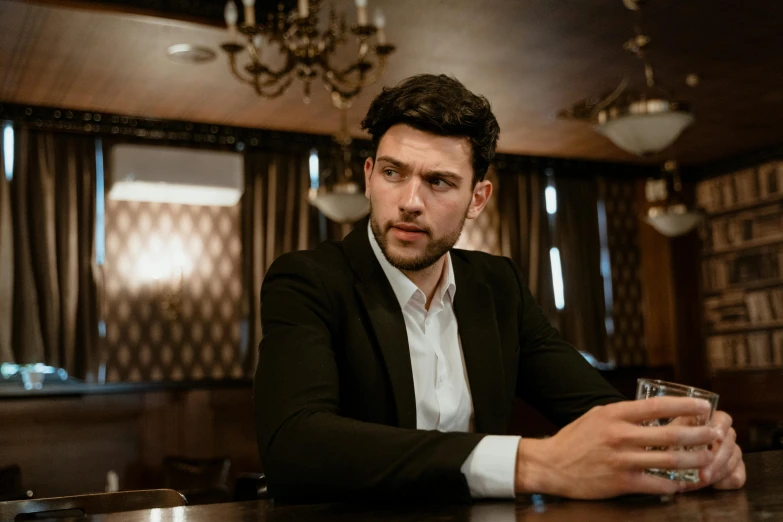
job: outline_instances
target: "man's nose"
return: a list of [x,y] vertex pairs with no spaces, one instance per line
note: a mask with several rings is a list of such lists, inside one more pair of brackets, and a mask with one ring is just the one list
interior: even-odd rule
[[406,213],[420,214],[424,209],[423,201],[421,192],[424,187],[422,181],[417,177],[413,177],[405,185],[399,201],[399,210]]

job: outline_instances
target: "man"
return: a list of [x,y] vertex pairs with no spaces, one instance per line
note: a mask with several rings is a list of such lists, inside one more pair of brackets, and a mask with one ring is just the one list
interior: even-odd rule
[[[387,498],[460,500],[483,497],[508,497],[527,492],[549,493],[575,498],[604,498],[626,493],[670,494],[683,489],[682,484],[643,473],[644,468],[701,468],[702,483],[730,489],[744,484],[744,467],[728,415],[718,414],[716,427],[671,426],[654,428],[638,426],[645,419],[704,414],[709,408],[705,401],[667,398],[626,402],[548,323],[515,266],[506,258],[453,249],[466,219],[476,219],[492,194],[492,183],[483,179],[494,156],[499,127],[487,101],[447,76],[420,75],[385,90],[374,100],[362,125],[373,139],[374,155],[365,162],[366,195],[371,203],[370,216],[341,242],[326,242],[315,250],[286,254],[274,262],[265,279],[261,295],[263,332],[255,384],[259,445],[272,496],[285,501]],[[534,440],[504,435],[515,394],[532,404],[562,429],[550,439]],[[646,446],[712,445],[709,451],[645,451]]]

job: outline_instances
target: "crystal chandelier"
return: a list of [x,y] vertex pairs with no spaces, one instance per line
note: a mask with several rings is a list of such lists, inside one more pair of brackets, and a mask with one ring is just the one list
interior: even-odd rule
[[[632,54],[643,63],[646,88],[641,92],[634,92],[627,90],[628,78],[624,78],[620,85],[608,95],[579,102],[573,106],[558,113],[560,118],[586,120],[592,122],[596,131],[605,136],[621,149],[639,156],[647,156],[661,151],[673,144],[684,130],[694,122],[694,116],[684,102],[674,100],[672,95],[660,86],[656,81],[654,70],[645,53],[651,39],[641,31],[641,24],[637,22],[636,35],[624,43],[624,49]],[[626,7],[641,17],[641,5],[644,0],[622,0]]]
[[[275,12],[266,13],[263,19],[256,21],[255,0],[244,0],[244,21],[238,25],[239,14],[235,0],[228,0],[224,13],[230,40],[221,46],[228,56],[232,74],[241,81],[253,87],[258,95],[268,98],[280,96],[297,77],[304,85],[304,101],[309,104],[312,82],[320,77],[335,106],[342,107],[351,101],[365,87],[376,81],[386,68],[388,57],[396,48],[386,42],[385,18],[380,9],[376,10],[373,25],[368,20],[367,0],[356,0],[357,23],[349,28],[359,45],[354,62],[343,66],[335,65],[334,58],[340,46],[346,42],[347,27],[344,14],[338,18],[333,6],[330,10],[328,27],[319,33],[318,14],[322,4],[322,0],[298,0],[296,9],[287,10],[283,2],[279,3]],[[274,46],[282,57],[282,66],[272,67],[266,55],[274,53]]]
[[[337,223],[348,224],[356,222],[369,213],[369,202],[361,188],[354,178],[352,160],[351,145],[352,141],[347,126],[347,107],[341,107],[341,125],[340,130],[334,137],[334,141],[339,147],[339,159],[335,162],[331,171],[325,178],[334,175],[330,183],[320,184],[320,173],[317,165],[311,165],[311,187],[309,193],[309,202],[327,217]],[[342,169],[342,176],[338,175]]]

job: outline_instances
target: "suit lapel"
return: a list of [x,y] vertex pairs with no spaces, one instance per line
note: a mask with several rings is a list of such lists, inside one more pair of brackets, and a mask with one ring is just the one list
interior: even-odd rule
[[344,241],[345,250],[350,263],[361,280],[355,286],[370,320],[388,372],[396,405],[396,410],[399,427],[416,429],[416,410],[415,393],[406,326],[399,304],[389,282],[375,256],[369,243],[367,228],[367,219],[360,222]]
[[505,379],[497,320],[494,303],[489,286],[479,281],[474,277],[470,266],[457,255],[452,253],[452,261],[455,275],[456,291],[454,302],[454,307],[474,408],[475,432],[502,434],[506,432],[507,420],[507,399],[505,395]]

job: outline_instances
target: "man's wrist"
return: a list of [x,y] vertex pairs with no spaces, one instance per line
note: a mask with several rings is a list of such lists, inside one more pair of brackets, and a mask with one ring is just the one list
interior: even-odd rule
[[539,439],[521,438],[518,445],[515,479],[515,494],[548,493],[548,488],[546,484],[546,476],[548,472],[546,467],[548,446],[546,439]]

